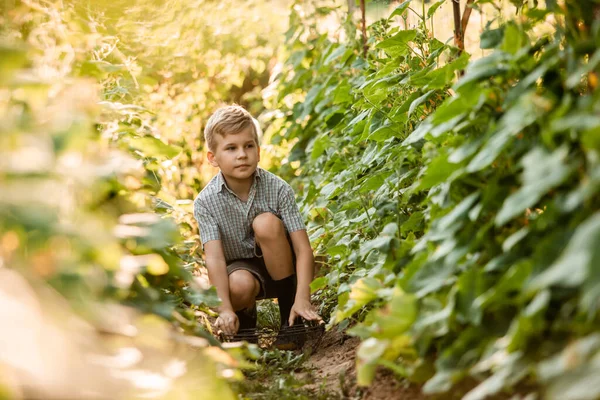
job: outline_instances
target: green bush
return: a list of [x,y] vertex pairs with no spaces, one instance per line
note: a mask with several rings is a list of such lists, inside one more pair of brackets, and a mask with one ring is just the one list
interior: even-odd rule
[[[350,331],[364,340],[358,351],[358,382],[367,385],[372,379],[377,365],[385,365],[400,375],[424,384],[426,393],[446,392],[469,376],[481,383],[464,397],[477,400],[524,383],[535,385],[550,399],[593,399],[600,396],[598,389],[589,385],[598,372],[598,310],[600,218],[599,100],[597,91],[600,22],[593,16],[599,7],[597,1],[569,2],[565,8],[548,1],[546,6],[517,1],[518,20],[490,23],[481,38],[481,47],[492,51],[474,62],[451,46],[432,38],[427,26],[432,13],[422,13],[421,25],[408,31],[394,21],[413,11],[408,1],[401,4],[390,17],[369,26],[369,51],[365,59],[355,23],[348,20],[342,39],[316,29],[315,13],[292,13],[286,65],[282,74],[276,106],[281,111],[283,131],[278,140],[294,146],[288,160],[301,163],[289,172],[303,196],[303,209],[310,217],[310,238],[326,261],[323,275],[312,284],[326,311],[331,310],[332,323],[346,326],[351,318],[362,321]],[[455,77],[461,69],[466,71],[457,81]]]
[[[166,398],[234,398],[226,380],[241,378],[240,361],[250,353],[237,349],[226,352],[216,346],[207,319],[212,313],[208,307],[217,303],[216,291],[206,289],[192,273],[201,265],[197,232],[191,211],[191,201],[212,171],[202,169],[202,123],[219,103],[236,101],[257,112],[261,110],[260,89],[268,84],[269,68],[277,49],[279,23],[256,25],[257,18],[274,7],[261,1],[126,2],[118,1],[6,1],[0,7],[0,245],[0,298],[2,323],[0,357],[0,397],[83,398],[97,392],[108,398],[147,396]],[[206,12],[218,7],[219,13]]]

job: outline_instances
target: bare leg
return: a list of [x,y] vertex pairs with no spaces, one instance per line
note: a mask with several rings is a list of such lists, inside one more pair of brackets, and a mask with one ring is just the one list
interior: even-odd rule
[[265,264],[268,272],[272,279],[277,281],[288,277],[294,273],[292,258],[292,250],[288,241],[285,228],[282,221],[278,217],[271,213],[264,213],[257,216],[254,220],[252,225],[256,240],[262,251]]
[[253,227],[256,241],[260,245],[267,270],[274,282],[276,292],[280,311],[281,322],[282,326],[287,326],[290,312],[295,300],[296,290],[296,279],[292,257],[292,249],[286,235],[286,231],[282,221],[278,217],[271,213],[263,213],[256,217],[253,222]]
[[256,297],[260,290],[260,285],[254,275],[248,271],[244,270],[237,270],[229,275],[229,287],[231,303],[235,311],[243,310],[244,309],[254,307]]

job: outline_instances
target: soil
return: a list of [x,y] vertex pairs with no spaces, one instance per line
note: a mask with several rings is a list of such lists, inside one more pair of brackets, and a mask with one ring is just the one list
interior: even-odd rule
[[321,388],[340,399],[365,400],[388,400],[392,399],[419,400],[429,399],[429,397],[422,394],[420,386],[399,381],[391,372],[383,369],[378,370],[372,384],[365,388],[357,386],[356,381],[355,359],[356,349],[360,343],[360,339],[347,336],[340,332],[330,331],[325,334],[318,349],[309,359],[307,365],[311,370],[316,383],[312,384],[307,388],[317,390]]
[[[374,380],[369,387],[358,387],[356,383],[355,357],[357,348],[360,343],[358,338],[348,336],[341,332],[329,331],[324,336],[317,350],[308,360],[306,365],[311,372],[311,377],[315,383],[310,385],[305,389],[330,393],[332,399],[369,400],[459,400],[479,383],[474,380],[466,379],[455,386],[451,392],[443,393],[436,395],[426,395],[422,393],[421,386],[398,378],[389,370],[382,368],[378,369]],[[488,400],[503,400],[528,399],[533,397],[527,396],[538,391],[535,386],[522,385],[509,392],[500,393],[486,398]]]

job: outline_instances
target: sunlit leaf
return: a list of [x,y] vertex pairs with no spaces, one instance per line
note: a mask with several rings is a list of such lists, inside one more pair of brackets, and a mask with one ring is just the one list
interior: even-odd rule
[[129,144],[132,148],[141,151],[145,156],[152,157],[156,157],[173,158],[181,152],[181,148],[174,146],[168,145],[156,138],[148,136],[142,137],[130,139]]
[[427,17],[430,18],[434,15],[437,9],[442,5],[443,5],[446,0],[440,0],[435,3],[431,5],[427,11]]
[[408,48],[409,44],[408,43],[416,38],[416,30],[402,30],[395,35],[377,44],[376,47],[385,50],[387,54],[393,57],[397,57],[405,54],[409,51]]
[[391,19],[396,16],[401,16],[407,10],[410,5],[411,0],[405,0],[405,1],[395,8],[388,18],[389,19]]
[[319,277],[311,282],[310,287],[311,293],[313,293],[327,286],[328,280],[326,277]]
[[359,347],[357,351],[357,384],[361,386],[366,386],[370,384],[374,377],[378,358],[383,355],[389,344],[389,340],[379,340],[374,338],[370,338],[363,342]]

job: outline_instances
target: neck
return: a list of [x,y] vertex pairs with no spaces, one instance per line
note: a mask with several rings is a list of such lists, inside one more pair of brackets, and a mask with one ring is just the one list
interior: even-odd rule
[[248,199],[250,190],[252,186],[254,179],[254,175],[253,175],[247,179],[242,180],[238,180],[233,178],[226,178],[223,176],[229,189],[235,193],[241,200],[245,201]]

